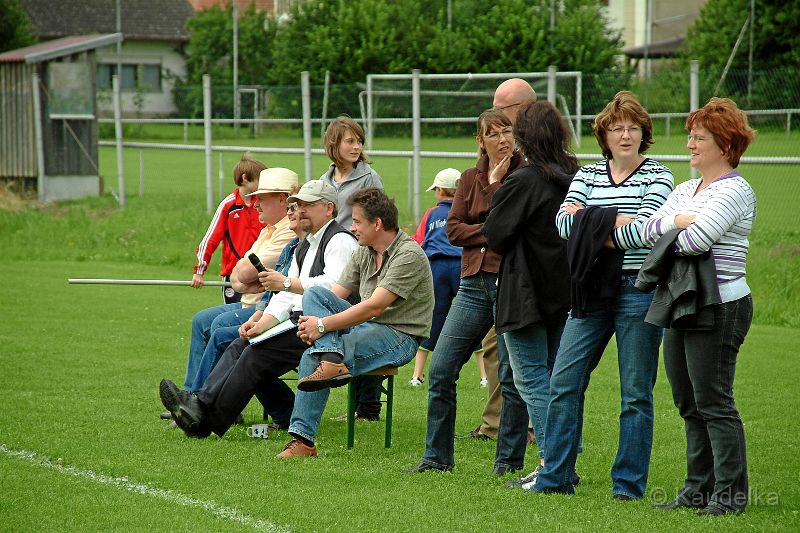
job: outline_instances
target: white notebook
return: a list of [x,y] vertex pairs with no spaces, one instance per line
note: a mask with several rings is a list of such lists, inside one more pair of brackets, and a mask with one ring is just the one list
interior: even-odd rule
[[278,335],[284,332],[298,328],[292,321],[287,319],[264,332],[256,336],[249,339],[249,343],[252,345],[258,344],[270,338]]

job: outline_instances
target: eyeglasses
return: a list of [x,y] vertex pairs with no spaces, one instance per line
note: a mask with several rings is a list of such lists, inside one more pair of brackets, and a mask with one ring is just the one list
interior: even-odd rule
[[520,105],[522,105],[522,102],[516,102],[503,106],[494,106],[493,109],[496,110],[504,110],[508,108]]
[[704,137],[693,134],[689,134],[687,137],[687,142],[691,142],[693,141],[697,143],[701,143],[712,139],[714,137]]
[[299,208],[298,204],[296,203],[289,203],[287,207],[287,212],[291,213],[296,212]]
[[501,135],[507,137],[513,137],[513,128],[509,127],[505,127],[499,131],[494,131],[490,133],[483,135],[484,138],[493,141],[498,141]]
[[638,126],[626,127],[622,127],[618,126],[613,128],[608,131],[615,135],[620,136],[627,131],[629,135],[634,136],[642,133],[642,129]]

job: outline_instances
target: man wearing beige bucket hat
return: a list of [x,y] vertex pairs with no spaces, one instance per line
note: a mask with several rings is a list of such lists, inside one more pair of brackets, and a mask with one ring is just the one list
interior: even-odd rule
[[245,323],[254,313],[256,304],[265,292],[258,279],[258,273],[247,258],[248,254],[255,253],[266,268],[274,268],[282,250],[296,234],[290,229],[287,214],[288,195],[298,191],[299,187],[297,173],[285,168],[268,168],[260,172],[257,190],[246,197],[255,196],[254,206],[259,213],[259,221],[265,225],[253,245],[238,260],[231,274],[231,281],[236,291],[242,293],[241,302],[227,304],[206,309],[196,313],[192,320],[192,329],[186,375],[184,387],[193,390],[202,359],[213,328],[222,327],[238,327]]

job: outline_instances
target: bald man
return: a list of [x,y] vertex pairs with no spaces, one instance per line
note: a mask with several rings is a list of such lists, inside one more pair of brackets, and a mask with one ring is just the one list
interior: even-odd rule
[[527,81],[519,78],[514,78],[503,81],[497,88],[494,96],[493,107],[497,109],[501,109],[514,125],[518,112],[522,105],[535,102],[537,100],[537,96],[534,90]]
[[[488,384],[487,390],[488,394],[486,405],[481,416],[483,422],[463,437],[479,439],[496,439],[500,423],[500,415],[502,408],[502,394],[498,372],[500,363],[505,366],[504,371],[510,373],[509,361],[498,362],[496,333],[493,327],[483,340],[484,361]],[[517,115],[522,105],[534,102],[538,99],[534,90],[527,81],[519,78],[513,78],[504,81],[498,86],[494,94],[493,107],[502,110],[512,123],[516,122]],[[529,430],[529,441],[533,441],[533,434]]]

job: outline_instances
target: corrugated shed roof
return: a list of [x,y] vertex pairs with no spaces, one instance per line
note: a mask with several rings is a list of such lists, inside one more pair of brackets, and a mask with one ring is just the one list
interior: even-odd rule
[[[73,35],[116,32],[116,0],[20,0],[21,5],[28,15],[34,33],[41,39],[50,39]],[[164,41],[185,42],[189,41],[189,33],[185,27],[187,20],[195,14],[192,6],[185,0],[121,0],[121,30],[126,40]]]
[[10,51],[0,54],[0,63],[7,63],[20,62],[35,63],[68,55],[116,43],[120,38],[120,34],[104,34],[100,35],[94,35],[72,36],[54,40]]

